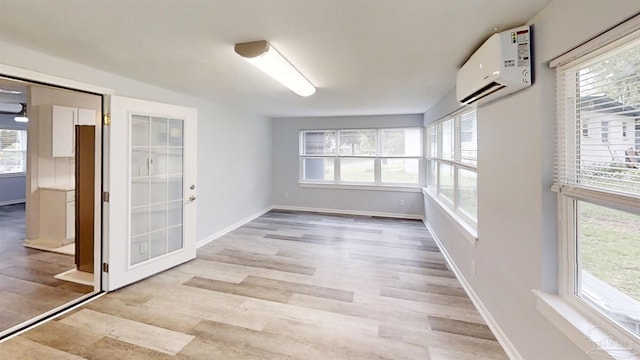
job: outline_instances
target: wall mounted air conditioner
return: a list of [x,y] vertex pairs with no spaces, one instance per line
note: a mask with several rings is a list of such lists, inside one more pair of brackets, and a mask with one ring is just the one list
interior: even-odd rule
[[510,94],[530,86],[532,82],[531,61],[531,32],[529,26],[524,26],[494,34],[480,46],[460,69],[457,74],[456,90],[457,100],[464,104],[483,103]]

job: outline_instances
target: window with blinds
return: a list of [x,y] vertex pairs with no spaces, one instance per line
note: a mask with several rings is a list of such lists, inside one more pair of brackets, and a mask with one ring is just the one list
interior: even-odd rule
[[477,115],[475,109],[464,111],[444,118],[426,127],[427,149],[426,160],[426,167],[427,191],[437,198],[443,200],[442,204],[448,207],[467,223],[473,226],[477,223]]
[[0,129],[0,175],[17,174],[26,173],[27,148],[27,130]]
[[640,30],[575,59],[557,68],[557,142],[556,187],[559,191],[561,239],[565,253],[560,256],[561,264],[568,276],[566,295],[579,298],[584,306],[599,313],[608,319],[605,323],[619,328],[639,342],[640,336],[640,94]]
[[558,69],[558,108],[559,152],[557,178],[559,184],[590,189],[602,192],[639,196],[640,190],[640,40],[636,39],[630,43],[592,57],[563,66]]

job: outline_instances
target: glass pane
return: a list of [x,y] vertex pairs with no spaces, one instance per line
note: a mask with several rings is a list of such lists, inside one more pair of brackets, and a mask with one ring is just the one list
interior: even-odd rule
[[131,214],[131,236],[133,237],[144,234],[149,232],[149,209],[147,206],[132,209]]
[[434,125],[429,127],[429,136],[428,134],[429,143],[428,148],[429,146],[429,155],[432,157],[438,157],[438,149],[437,151],[438,145],[438,129],[437,125]]
[[447,199],[453,203],[454,189],[454,178],[453,167],[447,164],[439,163],[439,193]]
[[460,162],[475,165],[477,164],[477,122],[476,111],[472,111],[461,115],[460,120]]
[[183,148],[168,148],[168,172],[170,174],[181,174],[183,170]]
[[442,132],[442,158],[446,160],[454,160],[454,119],[449,119],[451,120],[446,121],[441,124]]
[[334,158],[304,158],[303,161],[303,179],[305,180],[334,181]]
[[174,176],[168,178],[168,201],[177,200],[181,200],[183,197],[183,187],[182,176]]
[[149,182],[147,178],[132,179],[131,200],[131,207],[138,207],[149,204]]
[[394,159],[386,158],[381,160],[381,181],[384,183],[418,184],[419,180],[419,159]]
[[458,169],[458,185],[457,200],[459,208],[465,214],[475,221],[477,221],[477,173],[463,169]]
[[133,149],[131,155],[131,177],[135,177],[148,176],[149,174],[148,167],[149,151],[146,147],[142,149]]
[[179,226],[175,227],[169,228],[168,233],[168,251],[171,252],[182,248],[183,244],[183,237],[182,226]]
[[364,158],[365,159],[353,158],[342,158],[340,161],[340,181],[349,182],[374,182],[375,178],[374,171],[374,159],[370,159]]
[[131,265],[134,265],[149,259],[149,234],[144,235],[132,238],[131,243]]
[[578,200],[578,253],[581,278],[581,284],[578,295],[589,301],[592,305],[608,315],[633,332],[640,336],[640,261],[640,216]]
[[437,162],[431,160],[427,160],[427,186],[436,189],[437,183]]
[[146,116],[132,115],[132,127],[131,131],[132,137],[131,143],[133,147],[142,146],[149,146],[149,123],[150,119]]
[[149,174],[153,176],[156,175],[165,175],[167,172],[167,147],[163,148],[153,148],[150,153],[149,168]]
[[380,129],[381,153],[382,156],[422,156],[421,132],[421,128],[407,128],[405,129]]
[[149,235],[150,245],[150,258],[154,258],[167,253],[167,230],[162,230],[160,231],[154,232]]
[[151,135],[150,133],[151,140],[151,146],[166,146],[168,143],[167,119],[161,118],[151,118]]
[[181,225],[183,221],[182,207],[183,207],[181,199],[180,201],[176,201],[168,203],[168,227],[179,225]]
[[177,146],[179,147],[183,146],[183,126],[184,120],[169,119],[169,146]]
[[167,203],[163,204],[155,205],[150,207],[150,217],[149,215],[150,220],[149,227],[151,232],[163,229],[167,227]]
[[301,155],[335,155],[336,149],[336,136],[334,131],[306,131],[302,133],[302,140]]
[[26,171],[27,135],[26,130],[22,130],[0,129],[0,174],[22,173]]
[[376,156],[376,130],[342,130],[339,132],[340,148],[340,155],[353,156]]
[[167,203],[167,178],[163,176],[159,177],[151,177],[149,180],[150,193],[149,195],[150,203],[152,204]]

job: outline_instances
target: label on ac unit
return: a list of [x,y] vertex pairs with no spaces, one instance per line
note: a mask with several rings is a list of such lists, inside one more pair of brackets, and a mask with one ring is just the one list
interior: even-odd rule
[[518,44],[518,58],[517,65],[518,67],[523,66],[528,66],[529,64],[530,57],[529,52],[529,44],[527,43],[520,43],[522,44]]

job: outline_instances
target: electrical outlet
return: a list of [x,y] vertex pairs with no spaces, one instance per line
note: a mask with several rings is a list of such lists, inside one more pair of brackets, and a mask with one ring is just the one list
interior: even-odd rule
[[284,197],[288,199],[289,198],[289,194],[287,191],[284,195]]
[[405,205],[405,201],[404,200],[400,200],[400,207],[404,207]]

